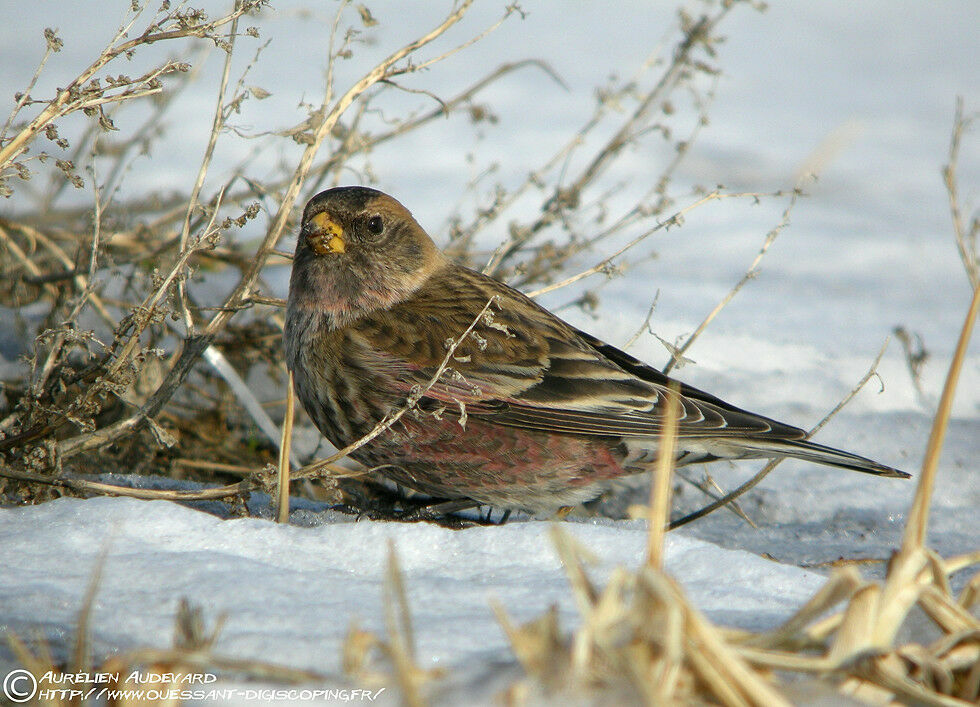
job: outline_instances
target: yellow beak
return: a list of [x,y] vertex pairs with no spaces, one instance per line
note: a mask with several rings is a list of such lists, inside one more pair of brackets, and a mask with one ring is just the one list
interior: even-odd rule
[[345,244],[342,227],[330,218],[326,212],[321,212],[312,216],[309,223],[312,227],[307,236],[309,245],[317,254],[322,255],[345,252]]

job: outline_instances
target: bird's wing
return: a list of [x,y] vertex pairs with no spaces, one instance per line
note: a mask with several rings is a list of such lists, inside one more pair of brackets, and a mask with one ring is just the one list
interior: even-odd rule
[[[492,297],[491,318],[478,322],[471,335],[456,348],[446,370],[424,396],[452,411],[457,405],[469,415],[490,419],[499,424],[540,430],[604,436],[659,436],[662,425],[662,411],[672,379],[616,348],[574,328],[517,291],[474,272],[453,266],[453,276],[435,278],[406,303],[372,315],[357,325],[358,333],[379,358],[377,365],[384,367],[408,390],[414,386],[428,386],[447,354],[447,340],[457,340]],[[804,431],[735,407],[715,397],[684,384],[674,383],[679,389],[680,415],[677,434],[682,437],[738,437],[804,439]]]

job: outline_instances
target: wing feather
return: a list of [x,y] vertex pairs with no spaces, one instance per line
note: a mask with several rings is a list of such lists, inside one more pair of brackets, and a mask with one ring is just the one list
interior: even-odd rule
[[[452,409],[452,402],[464,402],[468,415],[482,417],[503,425],[539,430],[601,436],[649,437],[661,434],[661,411],[672,379],[621,350],[570,326],[519,292],[472,271],[450,265],[454,269],[450,287],[445,277],[433,278],[406,302],[368,316],[358,324],[357,330],[403,390],[428,383],[447,354],[447,340],[460,336],[490,299],[496,298],[491,319],[475,326],[473,335],[457,347],[448,372],[427,392],[427,397]],[[688,385],[680,384],[681,415],[677,433],[683,438],[734,437],[791,440],[804,439],[803,430],[745,411]]]

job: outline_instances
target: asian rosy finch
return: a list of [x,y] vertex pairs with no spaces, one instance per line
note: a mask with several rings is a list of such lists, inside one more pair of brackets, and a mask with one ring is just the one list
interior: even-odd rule
[[[609,480],[649,470],[655,462],[670,379],[637,359],[569,325],[521,293],[496,280],[449,261],[400,202],[374,189],[344,186],[319,193],[306,205],[291,274],[284,337],[287,362],[300,400],[320,431],[339,449],[355,441],[411,401],[413,407],[392,426],[350,455],[401,485],[441,499],[463,499],[499,507],[543,511],[595,499]],[[687,385],[678,384],[677,466],[729,458],[792,457],[883,476],[908,477],[905,473],[860,456],[807,441],[803,430],[741,409]]]

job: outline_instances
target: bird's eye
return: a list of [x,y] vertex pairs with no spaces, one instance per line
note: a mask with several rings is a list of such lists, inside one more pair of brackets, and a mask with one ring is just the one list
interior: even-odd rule
[[384,224],[381,215],[373,215],[367,223],[367,227],[370,232],[375,235],[380,235],[384,229]]

